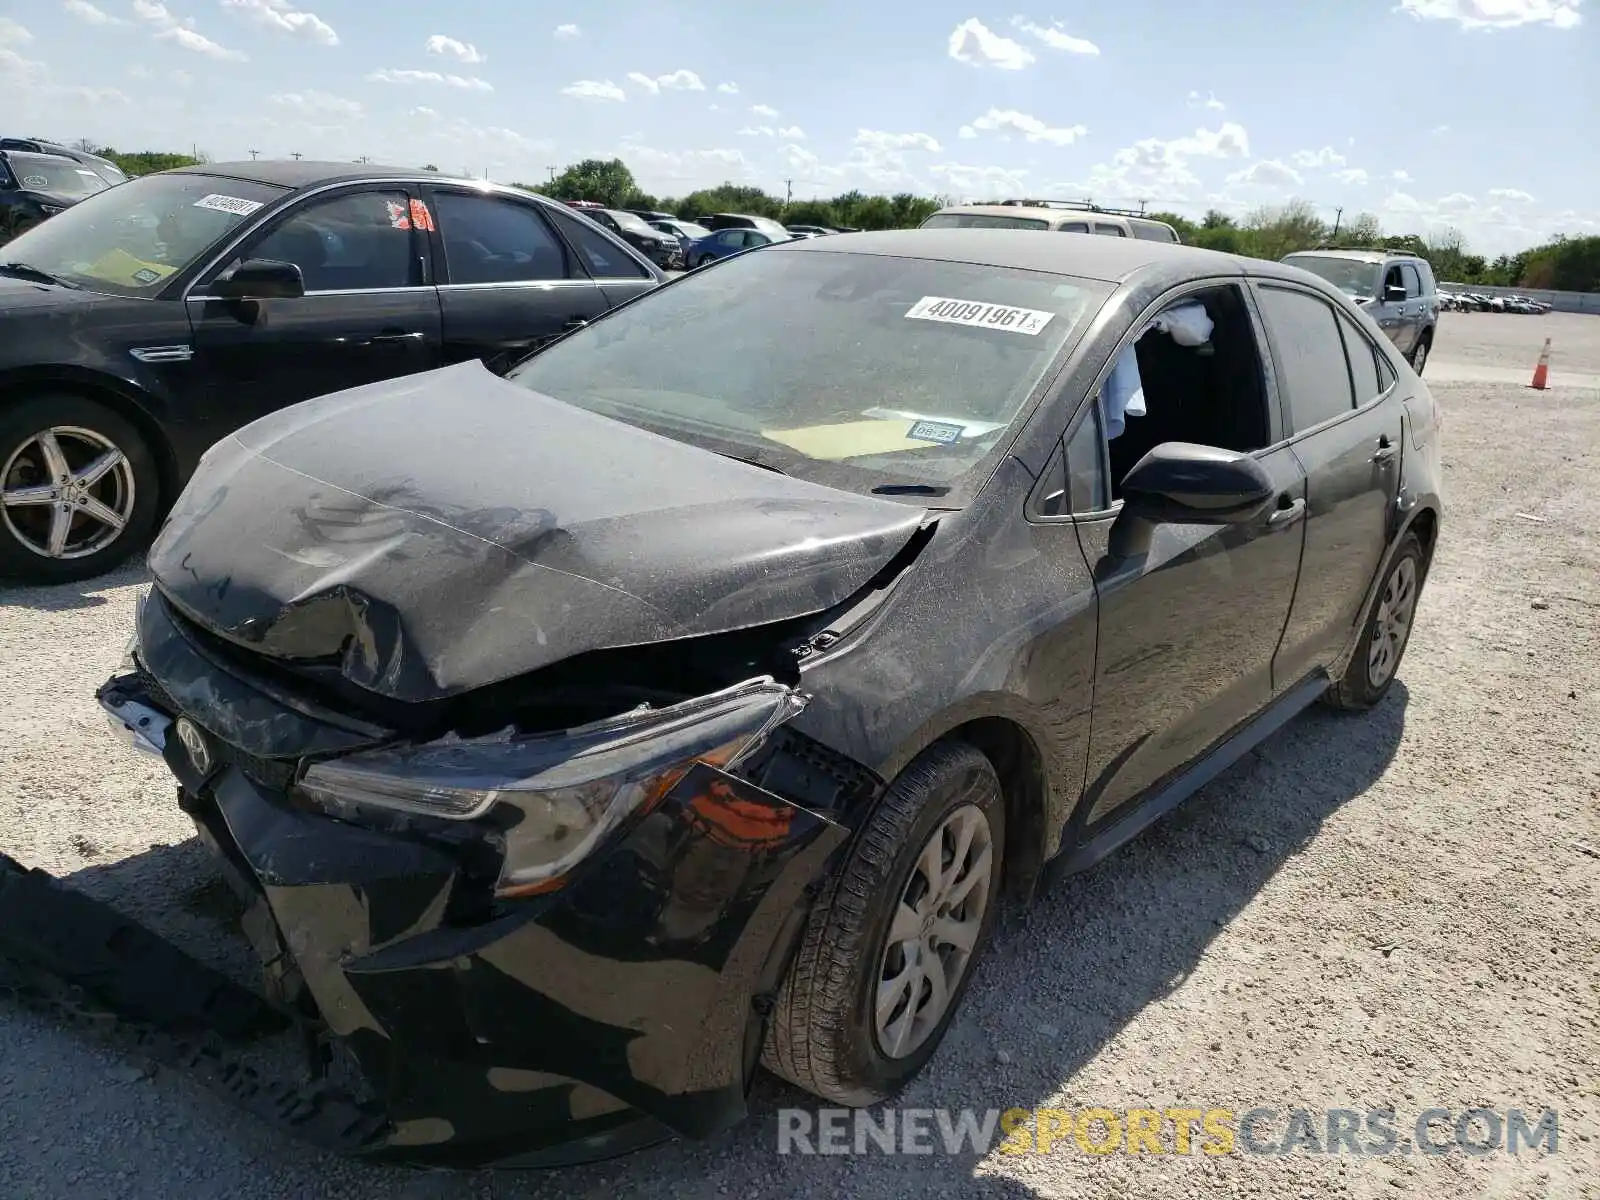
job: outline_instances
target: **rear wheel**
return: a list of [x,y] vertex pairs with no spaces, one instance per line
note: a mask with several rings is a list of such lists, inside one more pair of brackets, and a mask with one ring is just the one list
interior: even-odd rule
[[1368,615],[1360,641],[1343,677],[1324,696],[1332,707],[1355,711],[1370,709],[1382,699],[1394,681],[1408,641],[1426,571],[1426,560],[1416,533],[1407,533],[1389,568]]
[[0,574],[44,584],[89,579],[110,569],[144,546],[156,522],[160,481],[153,457],[136,428],[124,417],[100,403],[73,395],[39,396],[0,412]]
[[808,920],[802,944],[779,995],[762,1059],[770,1070],[822,1098],[846,1105],[868,1105],[891,1095],[918,1073],[935,1052],[957,1009],[977,959],[988,942],[997,911],[1005,834],[1005,810],[998,778],[987,757],[971,746],[951,741],[930,747],[902,772],[859,833],[847,859],[826,884]]
[[1410,361],[1415,373],[1421,375],[1425,367],[1431,348],[1431,333],[1420,338],[1413,350]]

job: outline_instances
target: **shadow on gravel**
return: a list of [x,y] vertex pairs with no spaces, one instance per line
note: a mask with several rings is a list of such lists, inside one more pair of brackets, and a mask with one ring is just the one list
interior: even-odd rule
[[[900,1108],[998,1110],[1059,1105],[1111,1107],[1163,1106],[1205,1098],[1162,1094],[1163,1081],[1151,1081],[1135,1095],[1074,1095],[1072,1077],[1145,1008],[1181,986],[1218,934],[1345,802],[1367,790],[1385,771],[1401,741],[1410,694],[1398,680],[1386,700],[1368,715],[1339,714],[1317,707],[1300,717],[1143,836],[1091,870],[1060,882],[1026,911],[1008,914],[965,1000],[964,1010],[929,1069],[895,1102]],[[975,1173],[981,1156],[972,1152],[888,1156],[870,1145],[865,1155],[779,1155],[779,1109],[817,1110],[815,1099],[761,1073],[746,1122],[712,1143],[671,1143],[607,1163],[545,1173],[479,1172],[445,1175],[376,1168],[358,1171],[376,1195],[463,1200],[469,1197],[589,1196],[750,1194],[803,1197],[827,1194],[1036,1196],[1019,1180]],[[203,851],[193,839],[103,867],[90,867],[67,877],[73,886],[109,902],[207,962],[253,984],[254,962],[237,931],[237,908],[219,887]],[[244,1149],[313,1162],[321,1156],[241,1114],[231,1132]],[[295,1069],[286,1047],[262,1047],[273,1068]]]
[[149,576],[141,560],[123,565],[104,575],[80,582],[51,585],[24,585],[0,576],[0,608],[31,608],[43,611],[64,612],[99,607],[106,603],[104,592],[117,587],[147,583]]

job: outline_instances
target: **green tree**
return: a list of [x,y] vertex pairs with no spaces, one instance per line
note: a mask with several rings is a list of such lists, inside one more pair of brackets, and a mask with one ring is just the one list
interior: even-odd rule
[[620,158],[614,158],[609,160],[587,159],[567,167],[544,190],[545,194],[562,201],[584,200],[597,202],[606,206],[616,208],[625,206],[638,191],[633,174]]
[[816,225],[831,228],[841,223],[832,204],[826,201],[808,200],[794,202],[787,207],[784,214],[785,223],[792,225],[801,224]]

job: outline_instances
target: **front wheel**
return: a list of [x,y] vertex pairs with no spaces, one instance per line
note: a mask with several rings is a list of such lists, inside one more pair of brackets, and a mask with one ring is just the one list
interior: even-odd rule
[[953,1018],[977,960],[989,939],[997,912],[1005,835],[1005,810],[999,780],[987,757],[968,744],[952,742],[933,745],[904,769],[860,831],[847,859],[828,880],[810,915],[801,947],[780,991],[762,1058],[770,1070],[823,1099],[859,1107],[888,1098],[918,1073],[935,1052]]
[[159,477],[152,454],[136,428],[123,416],[100,403],[73,395],[39,396],[0,412],[0,573],[35,583],[59,583],[92,578],[114,567],[145,544],[155,525],[159,501]]

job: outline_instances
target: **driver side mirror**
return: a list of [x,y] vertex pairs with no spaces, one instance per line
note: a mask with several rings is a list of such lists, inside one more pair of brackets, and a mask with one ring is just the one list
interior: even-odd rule
[[287,299],[304,297],[305,291],[302,271],[296,264],[268,259],[249,259],[233,267],[216,278],[210,289],[212,296],[229,299]]
[[1266,469],[1249,454],[1198,444],[1170,442],[1158,445],[1137,462],[1122,481],[1123,513],[1130,519],[1150,524],[1173,523],[1221,525],[1247,522],[1259,516],[1272,499],[1276,488]]
[[1391,284],[1384,287],[1383,292],[1383,298],[1385,302],[1404,302],[1407,298],[1405,286]]

